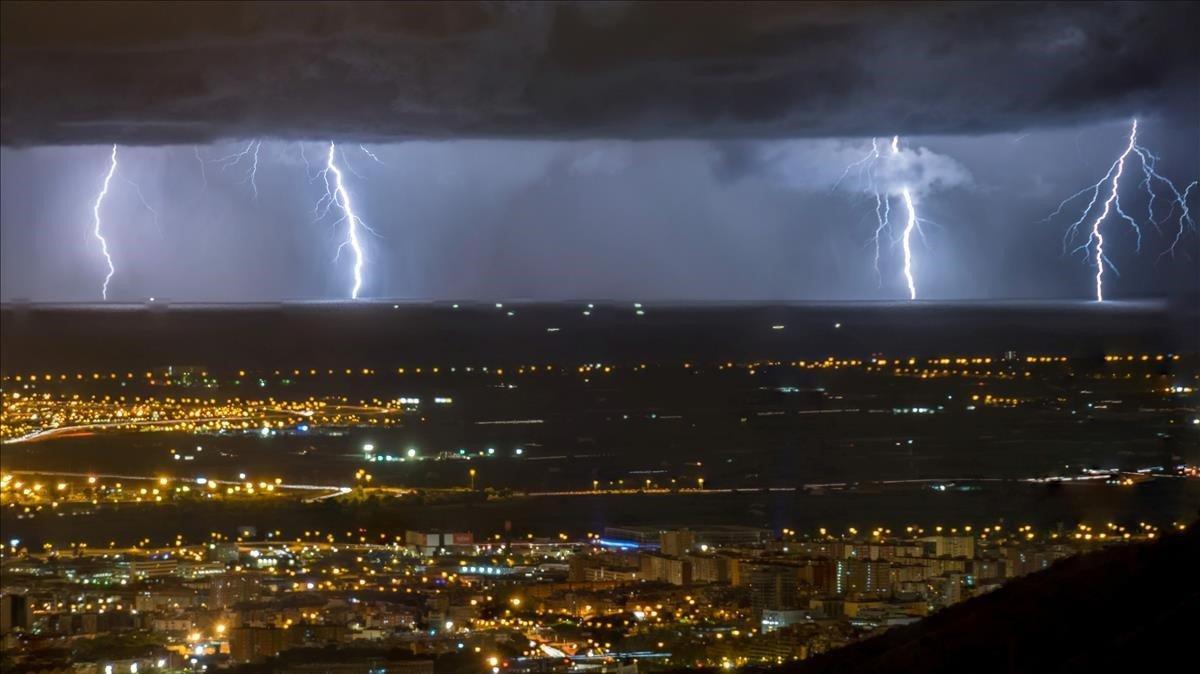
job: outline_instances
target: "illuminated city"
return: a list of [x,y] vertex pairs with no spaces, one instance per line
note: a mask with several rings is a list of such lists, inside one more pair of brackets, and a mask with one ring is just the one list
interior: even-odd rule
[[1200,2],[967,3],[701,2],[108,2],[7,0],[0,12],[0,674],[1052,674],[1178,670],[1194,637],[1200,545],[1200,64]]
[[[22,629],[47,638],[108,644],[94,667],[194,671],[256,664],[290,672],[314,657],[418,671],[615,671],[742,667],[808,659],[922,619],[1052,565],[1058,560],[1126,544],[1145,544],[1184,529],[1200,505],[1196,353],[1110,348],[1094,357],[1087,342],[1067,351],[963,350],[897,356],[889,349],[854,354],[847,344],[870,338],[891,318],[838,309],[712,309],[695,315],[715,333],[746,323],[745,339],[725,360],[687,348],[687,358],[634,357],[643,339],[658,342],[680,322],[679,308],[590,302],[577,307],[480,306],[456,303],[418,320],[415,307],[375,306],[371,321],[401,317],[449,328],[500,322],[527,337],[469,349],[493,357],[476,361],[375,359],[371,342],[289,366],[255,367],[252,360],[134,368],[145,356],[122,356],[107,371],[53,368],[39,341],[16,336],[6,346],[45,366],[3,371],[5,587],[20,588]],[[625,354],[606,358],[530,359],[565,331],[586,343],[588,331],[637,320]],[[829,356],[747,359],[746,351],[787,349],[789,329],[841,343]],[[9,308],[31,337],[74,313]],[[208,340],[207,349],[236,353],[234,337],[173,336],[172,328],[155,341]],[[290,320],[305,325],[323,318],[320,308],[290,309]],[[194,310],[174,307],[156,315],[168,327]],[[275,342],[270,321],[247,323],[246,330]],[[138,313],[111,314],[105,321],[141,323]],[[1012,309],[1004,322],[1046,320]],[[961,438],[971,438],[972,454],[963,457]]]

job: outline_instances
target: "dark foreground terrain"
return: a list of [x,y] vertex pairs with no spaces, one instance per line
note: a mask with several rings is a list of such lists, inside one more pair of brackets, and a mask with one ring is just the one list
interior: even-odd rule
[[875,674],[976,672],[1015,673],[1052,672],[1059,674],[1093,672],[1184,671],[1195,632],[1195,609],[1200,603],[1200,589],[1190,578],[1200,566],[1200,527],[1193,525],[1187,532],[1150,544],[1119,546],[1061,561],[1045,571],[1012,581],[996,591],[949,608],[922,621],[849,646],[808,661],[771,670],[780,674]]

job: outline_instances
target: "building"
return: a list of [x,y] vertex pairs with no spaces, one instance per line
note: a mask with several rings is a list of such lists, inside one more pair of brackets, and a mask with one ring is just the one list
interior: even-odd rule
[[973,536],[952,536],[931,536],[920,539],[925,545],[927,555],[938,557],[967,558],[975,558],[975,540]]
[[252,662],[261,661],[276,655],[288,645],[287,630],[276,627],[245,626],[233,628],[230,632],[229,644],[231,657],[237,662]]
[[0,634],[7,634],[11,632],[28,630],[30,626],[30,615],[28,598],[24,595],[14,594],[5,594],[0,597]]
[[210,590],[210,605],[215,608],[226,608],[240,603],[253,601],[258,598],[261,592],[261,584],[258,576],[242,573],[226,574],[212,578]]
[[693,533],[687,529],[681,529],[660,532],[660,549],[663,554],[677,557],[681,556],[692,549],[694,540]]
[[470,546],[474,544],[473,534],[469,532],[448,533],[412,531],[405,532],[405,543],[410,549],[423,555],[432,555],[442,550],[462,546]]
[[176,559],[169,558],[167,559],[151,559],[137,560],[129,562],[129,572],[132,577],[136,579],[153,578],[174,575],[179,567],[179,561]]
[[692,581],[692,564],[684,559],[657,554],[646,554],[641,556],[641,576],[645,580],[665,582],[675,585],[690,585]]
[[691,547],[707,546],[713,548],[724,547],[753,546],[762,544],[772,539],[772,532],[762,528],[731,525],[712,525],[699,527],[659,526],[637,526],[605,527],[602,540],[617,545],[649,548],[662,546],[663,533],[686,531],[690,533]]
[[629,558],[622,558],[612,555],[584,555],[580,554],[572,556],[569,560],[568,581],[574,583],[614,581],[623,582],[631,582],[640,579],[640,567],[635,560],[631,566]]
[[240,557],[240,552],[236,544],[227,542],[209,544],[205,554],[206,558],[210,561],[229,563],[236,563]]
[[797,607],[798,592],[797,569],[793,565],[775,564],[753,564],[742,572],[750,589],[751,597],[751,606],[755,619],[761,621],[765,610],[789,610]]
[[692,565],[692,581],[698,583],[726,583],[731,581],[731,560],[725,556],[705,554],[688,554],[683,557]]
[[887,592],[892,590],[890,569],[891,565],[888,561],[865,559],[856,559],[852,558],[836,561],[837,575],[834,591],[838,594]]
[[788,626],[813,620],[811,611],[800,609],[789,609],[785,610],[771,609],[763,609],[761,623],[761,633],[765,634]]

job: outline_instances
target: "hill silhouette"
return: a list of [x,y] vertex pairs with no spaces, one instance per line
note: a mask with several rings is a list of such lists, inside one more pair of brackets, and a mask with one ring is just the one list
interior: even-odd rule
[[1052,672],[1058,674],[1132,670],[1161,666],[1179,669],[1200,633],[1200,524],[1193,524],[1187,531],[1168,535],[1154,543],[1120,545],[1059,561],[1047,570],[1014,580],[995,591],[951,607],[913,625],[899,628],[812,659],[766,670],[775,674],[890,674],[903,672],[940,673],[1013,673]]

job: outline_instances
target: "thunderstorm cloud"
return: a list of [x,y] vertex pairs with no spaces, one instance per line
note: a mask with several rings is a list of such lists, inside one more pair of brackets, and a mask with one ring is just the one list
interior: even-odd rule
[[[892,152],[889,138],[878,138],[873,141],[734,142],[715,144],[714,173],[724,180],[740,180],[750,178],[766,178],[795,189],[815,191],[839,189],[872,193],[877,191],[897,195],[903,187],[909,187],[915,194],[927,194],[957,187],[970,187],[972,182],[970,171],[954,158],[922,146],[912,147],[905,141],[898,141],[898,150]],[[868,166],[867,154],[878,153],[877,159]]]
[[1198,100],[1198,3],[275,3],[4,3],[1,10],[0,136],[5,145],[116,143],[139,144],[201,143],[228,137],[376,141],[418,138],[741,138],[969,134],[1086,123],[1131,116],[1187,116]]

